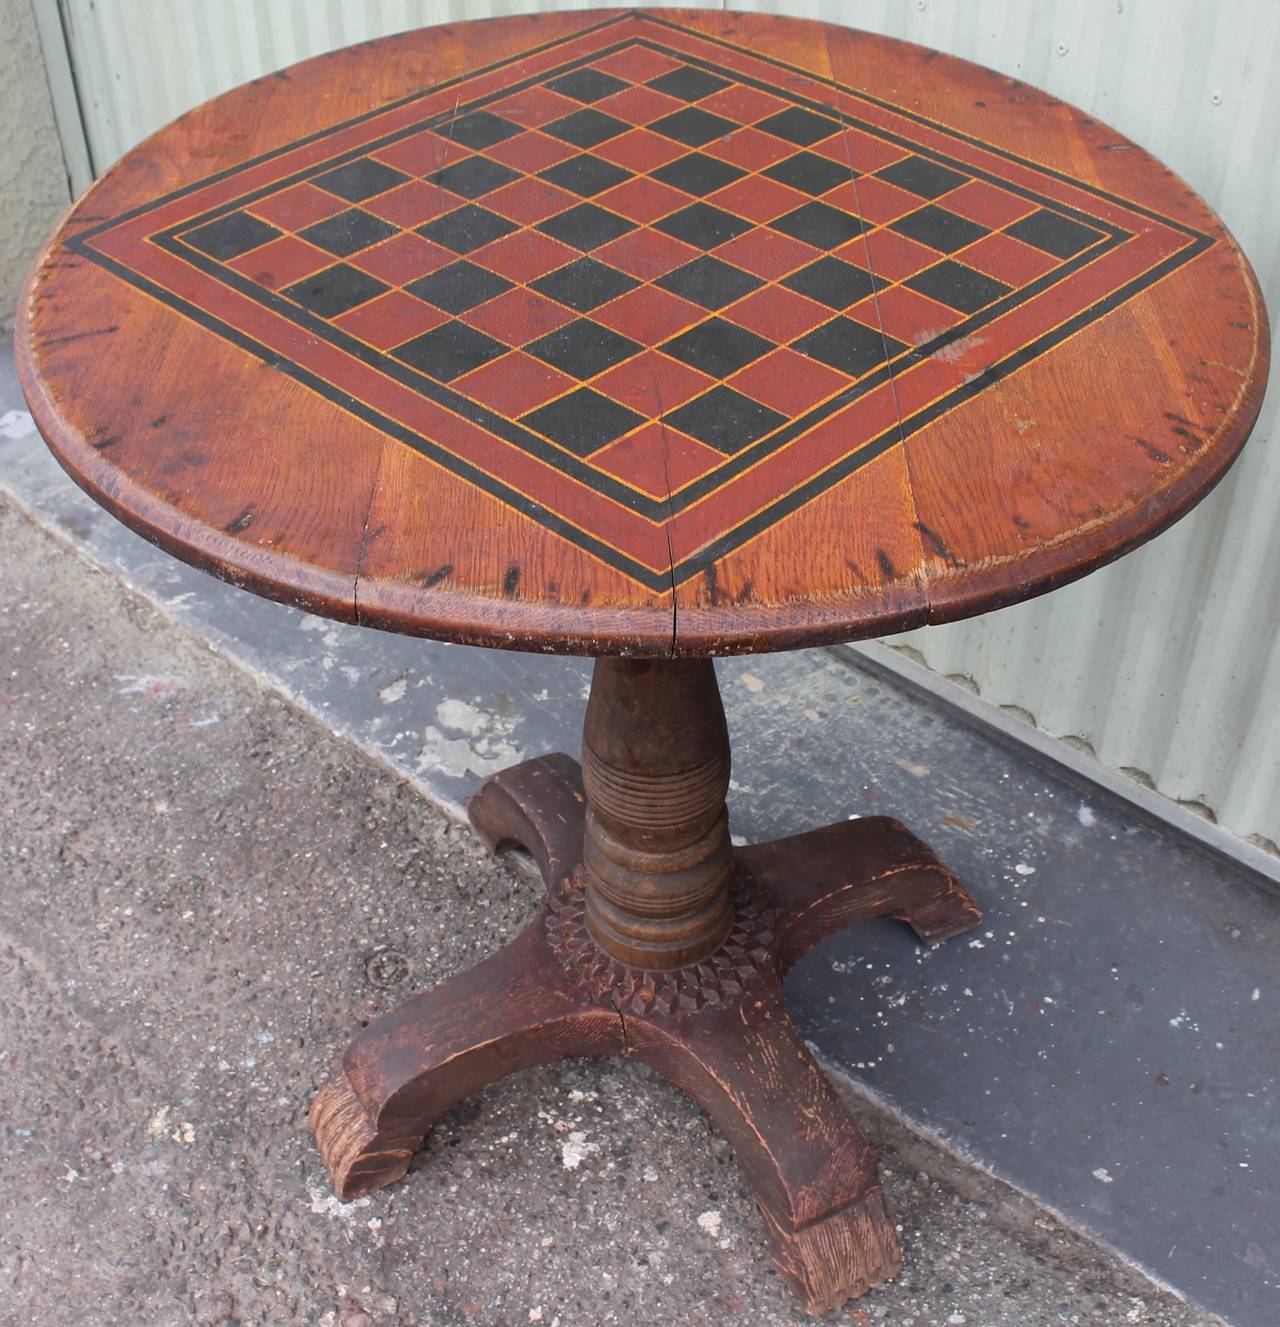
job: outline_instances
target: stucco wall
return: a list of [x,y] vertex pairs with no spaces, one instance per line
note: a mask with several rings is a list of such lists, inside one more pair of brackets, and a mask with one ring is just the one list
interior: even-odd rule
[[31,8],[30,0],[0,0],[0,322],[7,320],[15,308],[21,283],[29,264],[68,200],[68,188]]

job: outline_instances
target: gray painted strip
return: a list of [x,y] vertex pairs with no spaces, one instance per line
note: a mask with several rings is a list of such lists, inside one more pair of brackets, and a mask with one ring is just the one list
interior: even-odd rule
[[[725,661],[719,667],[736,753],[730,808],[735,834],[760,841],[858,814],[892,812],[928,840],[964,878],[988,913],[982,931],[925,953],[894,923],[877,923],[832,939],[797,967],[788,994],[805,1034],[827,1061],[917,1127],[1054,1210],[1195,1301],[1244,1327],[1272,1327],[1280,1276],[1280,1189],[1266,1181],[1280,1170],[1279,903],[1252,875],[1060,763],[1056,766],[888,676],[822,651]],[[486,773],[542,750],[575,748],[589,671],[584,662],[453,647],[332,624],[232,589],[177,563],[121,527],[69,484],[25,422],[6,346],[0,349],[0,484],[34,519],[454,813]]]

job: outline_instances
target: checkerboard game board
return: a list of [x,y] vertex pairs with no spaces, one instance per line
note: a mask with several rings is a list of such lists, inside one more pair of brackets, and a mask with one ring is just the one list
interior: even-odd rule
[[[650,15],[625,15],[343,123],[80,233],[79,251],[654,589],[686,579],[949,409],[1108,312],[1214,241],[1189,227],[884,102]],[[670,561],[654,554],[656,529],[669,541]]]

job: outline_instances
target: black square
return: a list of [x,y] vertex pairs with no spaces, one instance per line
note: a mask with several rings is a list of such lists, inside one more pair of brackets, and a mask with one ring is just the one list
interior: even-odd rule
[[280,230],[239,210],[181,236],[186,243],[213,258],[225,262],[259,246],[281,234]]
[[362,158],[313,178],[310,182],[350,202],[355,203],[383,192],[407,180],[410,176],[369,158]]
[[386,291],[388,286],[370,275],[343,264],[338,264],[283,289],[284,295],[320,317],[334,318]]
[[723,378],[775,348],[775,343],[717,317],[712,317],[659,347],[663,352],[711,376]]
[[652,178],[696,196],[701,197],[724,187],[743,176],[746,172],[726,162],[699,152],[693,152],[664,165],[650,172]]
[[1043,209],[1007,227],[1006,233],[1020,240],[1062,259],[1071,257],[1103,238],[1102,233],[1054,211]]
[[442,382],[448,382],[507,353],[509,348],[473,328],[455,320],[444,324],[401,345],[392,352],[395,358]]
[[647,86],[667,95],[691,102],[698,100],[729,85],[728,81],[687,65],[660,75],[649,81]]
[[763,284],[760,279],[708,255],[704,255],[665,275],[653,283],[672,293],[713,310],[726,306]]
[[525,346],[526,351],[566,373],[585,380],[630,357],[644,348],[637,343],[585,318],[581,318]]
[[511,288],[512,282],[463,259],[411,282],[405,288],[409,293],[426,302],[455,315],[484,303]]
[[591,197],[630,178],[630,172],[591,154],[582,154],[551,166],[539,173],[541,178],[584,197]]
[[338,257],[349,256],[397,233],[398,228],[356,207],[309,226],[299,233],[300,237]]
[[854,178],[855,172],[847,165],[840,165],[830,159],[808,152],[800,152],[763,170],[761,174],[781,183],[815,196],[825,193],[839,184]]
[[861,376],[903,350],[905,345],[879,331],[841,316],[813,331],[793,343],[791,348],[828,365],[854,378]]
[[449,141],[460,143],[475,150],[482,150],[524,131],[522,126],[486,111],[482,110],[455,119],[437,127],[434,132]]
[[474,199],[520,177],[520,173],[485,157],[475,156],[451,164],[427,176],[428,181],[469,199]]
[[996,299],[1008,293],[1011,287],[952,260],[946,260],[906,280],[903,284],[920,293],[965,313],[974,313]]
[[531,288],[581,313],[585,313],[635,287],[640,282],[614,268],[586,256],[529,283]]
[[901,188],[927,199],[934,199],[954,189],[971,178],[920,156],[912,156],[884,168],[877,172],[878,177]]
[[646,127],[691,147],[701,147],[715,139],[729,134],[737,127],[732,121],[693,106],[689,106],[659,119]]
[[522,416],[521,422],[543,434],[579,456],[586,457],[643,422],[644,417],[592,390],[584,387]]
[[839,122],[799,107],[793,106],[772,115],[758,123],[756,127],[800,146],[807,147],[830,136],[840,128]]
[[886,283],[861,268],[827,254],[785,279],[781,284],[792,290],[836,309],[843,309],[865,298]]
[[715,387],[700,397],[664,417],[664,422],[726,454],[733,454],[786,422],[786,417],[721,384]]
[[583,203],[540,224],[537,230],[581,250],[588,251],[634,229],[634,223],[590,203]]
[[585,103],[594,102],[625,88],[627,83],[593,68],[582,68],[554,80],[547,84],[553,91]]
[[543,132],[583,149],[591,148],[616,136],[631,127],[620,120],[590,107],[586,107],[541,127]]
[[815,200],[769,223],[770,227],[821,249],[836,248],[854,238],[868,228],[861,219],[852,214]]
[[699,201],[655,223],[653,228],[678,239],[704,249],[711,249],[753,228],[752,223],[716,207]]
[[417,228],[417,233],[458,253],[467,253],[518,229],[517,225],[477,205],[468,204],[442,217],[437,218]]
[[893,222],[890,229],[946,253],[954,252],[969,245],[989,233],[989,229],[938,206],[930,205]]

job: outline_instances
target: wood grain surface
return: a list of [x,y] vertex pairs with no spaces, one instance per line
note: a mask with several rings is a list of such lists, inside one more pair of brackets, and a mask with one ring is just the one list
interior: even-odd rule
[[1081,576],[1158,533],[1206,495],[1244,444],[1262,402],[1268,353],[1267,317],[1249,264],[1209,208],[1166,168],[1101,123],[1017,81],[924,49],[830,25],[758,15],[666,10],[545,14],[424,29],[323,56],[241,87],[179,118],[116,164],[74,207],[33,268],[18,319],[19,370],[37,425],[71,476],[122,520],[176,556],[251,590],[344,621],[477,644],[584,654],[707,655],[777,649],[877,635],[999,608]]

